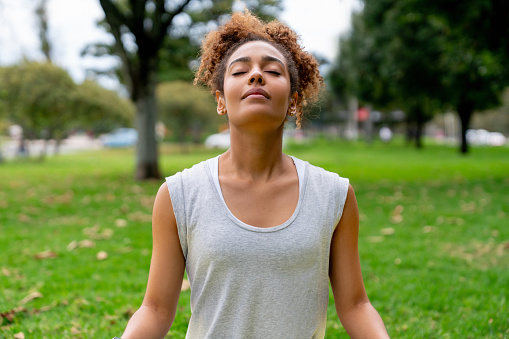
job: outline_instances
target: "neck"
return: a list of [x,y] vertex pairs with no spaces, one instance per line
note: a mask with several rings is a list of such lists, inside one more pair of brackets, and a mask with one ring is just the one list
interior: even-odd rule
[[233,127],[230,131],[231,144],[231,148],[221,156],[221,160],[222,164],[221,169],[222,174],[231,175],[253,181],[266,181],[284,170],[285,157],[282,151],[282,145],[283,125],[280,129],[262,134],[258,133],[249,133],[244,130],[240,131]]

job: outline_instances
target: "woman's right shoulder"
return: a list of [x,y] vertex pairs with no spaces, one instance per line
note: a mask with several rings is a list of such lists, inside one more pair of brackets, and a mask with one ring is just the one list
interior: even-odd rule
[[185,182],[187,187],[188,184],[195,184],[202,185],[204,180],[208,180],[208,176],[207,172],[210,172],[210,167],[215,158],[210,158],[212,159],[205,160],[198,163],[189,168],[186,168],[170,176],[166,177],[166,184],[169,189],[174,188],[177,186],[181,185]]

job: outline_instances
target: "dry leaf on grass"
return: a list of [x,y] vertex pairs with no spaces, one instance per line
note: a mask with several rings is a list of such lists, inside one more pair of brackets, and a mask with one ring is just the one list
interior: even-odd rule
[[128,220],[134,222],[139,222],[141,223],[146,222],[150,222],[152,219],[152,215],[148,213],[144,213],[140,211],[136,211],[138,212],[131,213],[127,216]]
[[31,293],[20,301],[21,304],[25,304],[33,300],[38,298],[42,298],[44,296],[41,293],[36,291]]
[[110,239],[112,236],[114,232],[112,229],[108,228],[104,229],[101,233],[99,225],[95,225],[92,227],[88,227],[84,229],[83,228],[83,233],[89,237],[89,238],[97,240],[106,239]]
[[2,274],[5,276],[9,277],[11,274],[11,273],[6,267],[2,267]]
[[25,312],[27,311],[25,307],[20,306],[6,312],[1,312],[0,315],[0,322],[2,322],[4,318],[5,319],[10,322],[13,322],[14,318],[17,313]]
[[108,255],[108,253],[104,251],[99,251],[101,252],[98,252],[96,256],[97,260],[103,260],[107,259]]
[[87,239],[86,239],[79,242],[79,247],[82,248],[91,248],[95,247],[95,242],[91,240]]
[[433,232],[433,227],[431,226],[424,226],[423,228],[423,232],[425,233],[429,233]]
[[372,243],[379,243],[384,241],[384,237],[382,236],[370,236],[369,238],[368,236],[368,241]]
[[188,280],[187,279],[183,279],[182,285],[181,287],[181,291],[186,291],[190,289],[190,284]]
[[403,218],[401,214],[404,210],[404,207],[401,205],[397,205],[393,211],[392,213],[392,217],[391,219],[393,223],[401,223],[403,220]]
[[58,256],[56,252],[49,250],[41,252],[40,252],[34,255],[34,258],[39,260],[51,258],[55,258]]
[[381,234],[384,235],[393,235],[395,232],[396,231],[392,228],[382,228],[380,231]]
[[72,251],[78,247],[79,245],[80,244],[76,241],[73,241],[67,245],[66,248],[68,251]]
[[14,334],[13,338],[14,337],[16,339],[25,339],[25,336],[23,332],[21,332]]
[[126,227],[127,225],[127,220],[123,219],[116,219],[115,224],[118,227]]
[[18,220],[21,222],[25,223],[26,222],[30,222],[31,220],[31,219],[28,215],[24,214],[19,214],[18,216]]

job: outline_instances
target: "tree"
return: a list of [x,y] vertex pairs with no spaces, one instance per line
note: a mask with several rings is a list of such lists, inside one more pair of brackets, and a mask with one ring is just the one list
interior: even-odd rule
[[51,63],[52,59],[51,60],[52,46],[49,39],[48,32],[48,20],[46,11],[47,7],[47,0],[40,0],[35,10],[35,14],[36,14],[39,31],[39,38],[41,45],[41,50],[45,57],[47,61]]
[[461,140],[460,151],[465,155],[468,151],[468,145],[466,135],[474,111],[482,111],[499,106],[502,93],[509,84],[509,70],[506,66],[509,61],[509,2],[502,0],[469,0],[458,3],[450,1],[434,1],[426,2],[427,11],[432,15],[440,18],[448,25],[444,37],[446,42],[444,45],[445,49],[440,59],[442,72],[441,77],[442,103],[447,107],[452,107],[458,113],[461,123]]
[[[369,58],[358,57],[359,65],[355,65],[355,70],[371,69],[389,92],[391,98],[415,120],[418,137],[423,123],[436,111],[452,108],[456,110],[462,123],[461,144],[461,152],[466,153],[468,149],[465,135],[473,112],[498,105],[501,92],[508,84],[509,76],[505,65],[509,59],[509,6],[507,2],[496,0],[470,0],[459,3],[450,1],[397,0],[365,0],[361,17],[365,28],[364,35],[366,41],[372,41],[370,53],[379,57]],[[371,89],[376,93],[376,80]],[[354,79],[363,80],[359,76],[355,75]],[[363,93],[362,89],[357,88],[358,93]]]
[[[139,136],[136,152],[136,179],[159,178],[158,154],[155,133],[155,125],[157,118],[155,90],[161,63],[161,51],[169,38],[178,39],[183,37],[196,39],[217,23],[221,16],[231,11],[232,1],[228,0],[205,1],[195,0],[172,1],[156,0],[133,0],[127,1],[99,0],[104,12],[106,28],[114,36],[114,46],[103,47],[102,51],[95,51],[105,53],[112,52],[120,58],[121,62],[120,78],[128,90],[131,99],[136,107],[135,125],[138,131]],[[279,0],[249,1],[251,8],[259,8],[268,13],[279,5]],[[185,23],[180,25],[176,22],[178,17]]]
[[180,143],[183,151],[186,151],[186,143],[190,138],[195,141],[199,141],[204,130],[210,132],[217,131],[219,119],[216,113],[216,105],[212,96],[209,92],[202,88],[194,86],[192,83],[181,81],[160,83],[157,89],[157,95],[159,114],[163,123],[172,131],[176,138]]
[[78,85],[76,92],[72,99],[72,104],[75,118],[72,127],[89,129],[95,133],[104,133],[120,127],[132,126],[134,119],[134,107],[129,99],[119,96],[117,92],[103,88],[95,82],[90,80],[85,80],[82,84]]
[[109,91],[90,81],[77,86],[66,71],[50,63],[27,62],[20,64],[0,69],[0,109],[10,120],[23,128],[23,138],[30,139],[44,138],[47,142],[40,156],[41,159],[45,156],[49,139],[55,139],[58,145],[59,141],[66,136],[70,129],[92,127],[99,121],[105,122],[111,125],[127,124],[132,121],[133,109],[130,103],[125,99],[120,98],[116,92]]

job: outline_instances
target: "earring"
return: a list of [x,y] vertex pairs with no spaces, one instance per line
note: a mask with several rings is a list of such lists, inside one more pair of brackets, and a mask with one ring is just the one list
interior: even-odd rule
[[290,117],[291,116],[295,115],[295,110],[294,110],[290,108],[289,108],[287,113]]

